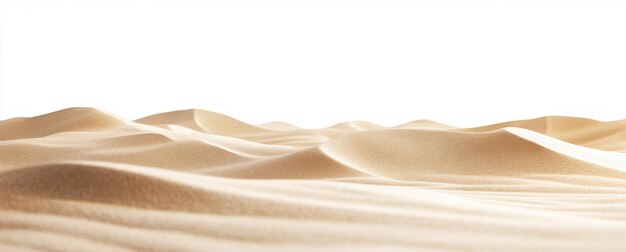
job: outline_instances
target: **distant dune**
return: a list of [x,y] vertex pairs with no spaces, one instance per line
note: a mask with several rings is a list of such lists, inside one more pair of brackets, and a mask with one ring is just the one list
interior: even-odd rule
[[153,115],[132,121],[92,108],[70,108],[31,118],[15,118],[0,122],[0,251],[371,251],[626,251],[626,121],[602,122],[581,118],[555,116],[508,122],[474,128],[458,128],[424,119],[392,127],[384,127],[368,122],[346,122],[322,129],[305,129],[283,122],[252,125],[222,114],[200,110],[175,111]]

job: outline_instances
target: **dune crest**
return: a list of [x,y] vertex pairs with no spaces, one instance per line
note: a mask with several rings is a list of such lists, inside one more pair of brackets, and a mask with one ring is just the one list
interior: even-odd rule
[[176,111],[158,114],[153,115],[136,120],[139,123],[148,124],[157,126],[162,125],[176,125],[203,132],[214,134],[226,135],[240,133],[245,133],[259,131],[263,131],[263,129],[240,121],[225,115],[208,111],[196,109],[186,110]]
[[39,116],[27,118],[16,118],[3,121],[0,122],[0,140],[6,140],[28,138],[42,137],[53,134],[58,133],[74,131],[96,131],[122,127],[127,125],[124,120],[113,115],[94,108],[70,108]]
[[343,122],[326,128],[306,129],[282,122],[252,125],[223,114],[195,109],[160,113],[132,121],[92,108],[70,108],[39,116],[0,121],[0,242],[0,250],[91,251],[317,251],[620,251],[626,250],[626,142],[626,121],[603,122],[581,118],[554,116],[507,122],[472,128],[460,128],[426,120],[419,120],[391,127],[361,121]]
[[481,132],[510,127],[522,128],[530,130],[552,137],[574,144],[598,149],[622,152],[626,149],[624,142],[626,142],[626,120],[622,120],[609,122],[604,122],[583,118],[559,116],[548,116],[533,119],[508,122],[474,128],[464,129],[460,131],[475,132]]

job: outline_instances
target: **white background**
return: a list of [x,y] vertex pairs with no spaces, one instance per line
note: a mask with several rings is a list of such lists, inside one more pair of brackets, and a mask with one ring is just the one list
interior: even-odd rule
[[242,1],[211,2],[172,1],[21,1],[2,1],[0,12],[0,119],[41,114],[72,106],[96,107],[130,119],[168,110],[199,108],[227,114],[251,123],[279,120],[305,127],[321,127],[348,120],[367,120],[387,126],[424,118],[459,126],[469,126],[548,115],[568,115],[610,120],[626,118],[626,92],[622,91],[626,81],[626,6],[598,1],[543,1],[551,4],[527,4],[533,1],[475,1],[472,5],[450,1],[434,1],[411,5],[396,1],[342,1],[269,2],[258,4]]

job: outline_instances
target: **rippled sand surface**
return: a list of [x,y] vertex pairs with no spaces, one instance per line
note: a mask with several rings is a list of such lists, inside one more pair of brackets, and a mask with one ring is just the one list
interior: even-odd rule
[[346,122],[324,129],[303,129],[281,122],[251,125],[221,114],[200,110],[186,110],[157,114],[133,121],[91,108],[72,108],[39,116],[0,121],[0,251],[430,251],[626,251],[626,121],[602,122],[582,118],[547,117],[509,122],[475,128],[458,128],[424,120],[416,121],[393,127],[383,127],[367,122]]

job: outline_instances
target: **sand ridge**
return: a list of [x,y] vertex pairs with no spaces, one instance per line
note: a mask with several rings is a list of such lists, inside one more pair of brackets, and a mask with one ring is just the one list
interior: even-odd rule
[[420,120],[386,128],[369,122],[346,122],[319,129],[305,129],[283,122],[252,125],[222,114],[197,109],[167,112],[131,121],[94,108],[70,108],[40,116],[0,120],[0,250],[51,251],[244,251],[252,250],[285,251],[349,250],[370,251],[622,251],[626,249],[626,148],[626,121],[602,122],[581,118],[555,116],[509,122],[473,128],[460,128],[426,120]]

